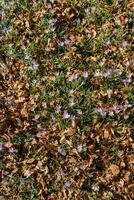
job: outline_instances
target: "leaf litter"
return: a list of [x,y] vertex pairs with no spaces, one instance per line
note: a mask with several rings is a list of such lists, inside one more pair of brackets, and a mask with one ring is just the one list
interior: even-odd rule
[[88,1],[49,0],[36,1],[30,0],[19,1],[21,0],[13,1],[4,0],[0,2],[0,17],[1,21],[0,34],[1,47],[0,50],[0,160],[0,178],[1,182],[0,189],[0,199],[58,199],[72,200],[87,199],[100,199],[104,200],[109,199],[118,199],[130,200],[134,198],[133,191],[133,174],[134,170],[133,166],[134,162],[133,149],[133,125],[134,121],[133,108],[134,97],[133,86],[133,38],[132,34],[133,26],[133,4],[131,0],[127,1],[96,1],[92,0]]

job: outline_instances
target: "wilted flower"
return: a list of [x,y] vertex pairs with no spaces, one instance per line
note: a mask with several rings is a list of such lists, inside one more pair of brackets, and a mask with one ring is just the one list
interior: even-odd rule
[[114,112],[113,111],[109,111],[109,116],[114,116]]
[[69,89],[69,94],[73,94],[74,92],[74,90],[72,88],[70,91]]
[[84,71],[82,74],[83,77],[86,78],[88,77],[88,72]]
[[75,122],[75,116],[71,115],[70,119],[71,121],[72,127],[75,127],[76,123]]
[[58,151],[61,155],[66,156],[66,152],[65,149],[58,148]]
[[104,51],[105,56],[106,55],[111,51],[108,49]]
[[91,12],[94,13],[96,9],[96,7],[94,6],[91,7]]
[[82,110],[81,109],[77,109],[77,112],[80,116],[82,114]]
[[55,71],[55,76],[59,76],[60,74],[60,72],[58,70],[56,73]]
[[85,13],[87,16],[90,15],[90,8],[86,8],[85,11]]
[[113,91],[112,89],[107,89],[107,93],[109,98],[110,98]]
[[117,33],[117,29],[113,29],[112,33],[115,34]]
[[71,115],[70,119],[73,120],[75,120],[75,116]]
[[63,42],[59,42],[59,44],[58,42],[59,46],[64,47],[65,43]]
[[74,80],[76,80],[78,78],[78,74],[75,74],[74,76]]
[[54,3],[56,1],[54,0],[50,0],[51,3]]
[[12,48],[13,44],[11,43],[7,46],[10,48]]
[[104,61],[100,61],[99,64],[101,67],[103,66],[105,62]]
[[111,43],[111,41],[109,39],[106,43],[106,45],[110,45]]
[[31,56],[27,54],[25,56],[26,61],[27,60],[31,60]]
[[127,61],[124,63],[126,66],[127,68],[130,64],[129,61]]
[[96,186],[92,186],[92,190],[94,190],[96,192],[100,191],[99,190],[99,186],[97,184]]
[[124,115],[124,119],[126,120],[130,117],[128,115]]
[[51,114],[51,117],[54,122],[56,118],[55,118],[54,114]]
[[70,118],[70,115],[69,115],[67,110],[65,110],[63,114],[63,119],[67,119]]
[[124,46],[122,47],[126,47],[128,45],[127,41],[123,41],[122,45]]
[[62,106],[58,105],[56,107],[56,112],[60,112],[61,111],[61,107]]
[[44,137],[46,134],[46,132],[44,128],[41,128],[37,134],[37,137]]
[[77,79],[78,77],[78,75],[76,74],[71,75],[68,79],[68,81],[72,81]]
[[76,20],[77,26],[79,26],[81,22],[80,18],[77,18]]
[[79,152],[83,151],[82,150],[82,145],[81,145],[77,146],[78,153]]
[[69,100],[69,106],[73,106],[75,103],[74,104],[74,100],[75,99],[71,98]]

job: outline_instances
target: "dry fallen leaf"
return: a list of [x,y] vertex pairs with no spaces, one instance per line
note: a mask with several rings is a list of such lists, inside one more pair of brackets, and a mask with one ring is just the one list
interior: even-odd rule
[[112,164],[109,168],[114,176],[117,176],[118,175],[120,171],[118,166],[114,164]]
[[5,197],[4,196],[0,196],[0,200],[5,200]]
[[109,131],[105,130],[104,131],[104,138],[109,138],[109,135],[110,137]]

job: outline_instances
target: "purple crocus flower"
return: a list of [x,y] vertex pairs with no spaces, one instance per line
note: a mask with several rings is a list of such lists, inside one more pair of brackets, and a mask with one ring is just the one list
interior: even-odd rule
[[2,18],[2,21],[6,15],[5,11],[1,11],[0,13]]
[[94,75],[93,73],[94,77],[98,77],[102,75],[101,74],[99,70],[97,70],[99,69],[95,70]]
[[125,62],[124,64],[126,65],[127,68],[130,64],[128,60],[126,61]]
[[71,183],[68,181],[64,183],[64,185],[66,188],[71,186]]
[[119,69],[115,69],[114,71],[116,74],[117,75],[121,75],[122,73],[123,72]]
[[90,8],[86,8],[85,11],[85,13],[87,16],[90,15],[91,11],[90,13]]
[[13,151],[13,148],[9,148],[8,151],[9,153],[13,153],[14,149]]
[[88,77],[88,72],[86,71],[85,70],[82,74],[83,77],[86,78]]
[[100,61],[99,64],[101,67],[104,65],[104,61]]
[[62,42],[59,42],[59,46],[64,47],[65,44],[64,41],[60,41]]
[[110,52],[109,48],[108,50],[105,50],[104,53],[106,55]]
[[127,83],[128,85],[128,80],[126,79],[125,79],[122,81],[126,87]]
[[131,79],[131,75],[127,75],[126,77],[127,78],[123,80],[123,82],[125,85],[129,84],[132,80]]
[[116,104],[114,104],[112,108],[112,109],[115,113],[119,113],[121,108],[122,107]]
[[82,145],[81,145],[77,146],[78,153],[79,152],[83,151],[82,150]]
[[63,169],[60,170],[60,175],[63,176],[65,176],[65,171],[64,173]]
[[77,109],[77,113],[80,115],[82,115],[82,110],[81,109]]
[[63,119],[67,119],[70,118],[70,115],[69,115],[67,110],[65,110],[63,114]]
[[10,143],[6,142],[2,145],[6,148],[9,148],[9,144]]
[[74,75],[73,75],[69,77],[68,80],[69,82],[70,80],[70,82],[74,80]]
[[3,150],[3,146],[4,145],[0,144],[0,152]]
[[129,84],[131,81],[132,74],[127,74],[126,77],[128,81]]
[[107,78],[111,76],[112,74],[112,69],[109,69],[103,74],[105,78]]
[[69,39],[65,39],[64,43],[67,45],[71,44],[70,43],[70,40]]
[[125,105],[127,108],[132,107],[132,104],[129,104],[128,100],[125,100]]
[[100,115],[104,117],[105,115],[106,117],[106,110],[105,112],[104,108],[101,108],[101,107],[95,110],[100,114]]
[[54,122],[56,118],[55,118],[54,114],[51,114],[51,118]]

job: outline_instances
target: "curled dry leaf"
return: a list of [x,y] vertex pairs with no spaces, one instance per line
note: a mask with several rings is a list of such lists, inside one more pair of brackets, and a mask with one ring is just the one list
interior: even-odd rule
[[111,164],[109,168],[110,170],[114,176],[117,176],[120,172],[119,166],[118,166],[114,164],[112,164],[112,166]]

